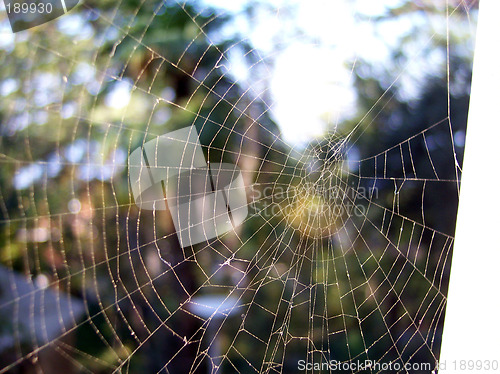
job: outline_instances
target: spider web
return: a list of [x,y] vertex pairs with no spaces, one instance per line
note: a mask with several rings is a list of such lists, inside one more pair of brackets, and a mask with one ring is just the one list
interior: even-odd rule
[[[362,113],[343,117],[328,116],[326,134],[300,145],[287,143],[275,121],[273,96],[269,88],[274,72],[273,59],[295,42],[329,48],[299,29],[275,37],[269,51],[254,46],[255,40],[235,32],[235,23],[257,24],[266,13],[274,23],[293,24],[296,5],[278,6],[260,3],[233,13],[191,3],[151,1],[83,4],[76,15],[69,14],[44,29],[18,35],[3,44],[1,159],[0,189],[2,266],[0,345],[2,360],[0,372],[217,372],[221,373],[346,372],[430,372],[438,361],[459,192],[469,75],[457,55],[470,63],[475,3],[455,2],[422,8],[431,25],[380,84],[368,78],[370,66],[357,54],[348,65],[352,81],[363,93]],[[195,125],[207,161],[235,163],[242,171],[250,213],[240,227],[195,246],[180,247],[169,211],[141,211],[133,201],[127,158],[135,149],[171,131]],[[434,48],[442,52],[441,57],[425,53]],[[418,89],[415,76],[428,80]],[[431,366],[406,367],[402,365],[426,363]],[[406,89],[420,92],[405,98]]]

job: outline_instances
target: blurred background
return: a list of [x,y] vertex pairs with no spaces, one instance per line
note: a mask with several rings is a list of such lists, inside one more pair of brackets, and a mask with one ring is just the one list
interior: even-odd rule
[[[87,0],[59,19],[13,34],[3,6],[0,10],[0,300],[0,373],[122,373],[299,373],[299,359],[309,363],[339,362],[432,363],[438,361],[454,233],[465,135],[477,11],[477,0],[295,1],[253,1]],[[181,249],[168,211],[142,211],[135,206],[129,183],[127,161],[130,152],[159,136],[194,124],[208,161],[234,163],[242,170],[251,214],[233,232]]]

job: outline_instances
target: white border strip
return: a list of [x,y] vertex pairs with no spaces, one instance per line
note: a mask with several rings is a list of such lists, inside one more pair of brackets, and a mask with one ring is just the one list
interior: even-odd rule
[[497,360],[500,366],[500,199],[497,189],[499,185],[500,113],[500,50],[500,0],[481,0],[477,32],[465,153],[455,240],[440,362],[440,372],[452,373],[483,372],[489,361]]
[[67,13],[67,9],[66,5],[65,0],[61,0],[62,5],[63,7],[64,13]]

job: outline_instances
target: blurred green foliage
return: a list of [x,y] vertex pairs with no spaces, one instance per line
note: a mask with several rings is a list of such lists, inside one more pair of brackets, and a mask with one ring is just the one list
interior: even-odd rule
[[[223,325],[218,335],[227,359],[222,363],[227,372],[277,371],[273,367],[282,366],[284,372],[295,372],[298,359],[326,360],[318,352],[329,351],[333,360],[364,359],[431,361],[438,355],[447,280],[434,280],[429,274],[449,267],[451,245],[455,222],[458,197],[456,183],[427,181],[437,176],[442,180],[455,180],[459,175],[464,146],[449,140],[465,131],[471,61],[466,58],[468,49],[448,48],[447,39],[434,38],[432,50],[450,59],[435,76],[425,76],[416,98],[404,98],[404,86],[395,82],[394,69],[405,65],[410,58],[406,48],[419,40],[414,30],[401,39],[401,48],[394,51],[393,66],[381,67],[357,60],[353,69],[358,100],[357,115],[339,126],[340,135],[347,136],[346,148],[358,151],[359,169],[340,175],[347,188],[377,188],[378,198],[355,197],[356,202],[367,209],[366,219],[354,217],[349,251],[330,237],[312,238],[295,231],[282,216],[253,215],[238,232],[239,239],[229,236],[192,249],[180,248],[168,213],[139,211],[133,203],[128,184],[126,156],[146,141],[173,130],[195,124],[208,159],[238,163],[246,174],[246,182],[260,186],[297,184],[304,166],[290,156],[293,152],[279,138],[279,130],[262,100],[254,99],[220,67],[228,57],[227,51],[236,47],[256,65],[260,61],[249,41],[234,33],[222,32],[232,20],[231,15],[190,3],[126,0],[117,4],[113,1],[89,1],[63,19],[17,36],[0,51],[0,83],[15,87],[0,101],[0,262],[9,268],[28,275],[48,274],[53,287],[85,300],[86,314],[75,329],[73,348],[64,351],[91,372],[110,372],[119,364],[127,372],[172,372],[205,371],[208,361],[201,350],[206,349],[205,322],[186,311],[185,303],[196,294],[234,292],[243,302],[243,312]],[[131,90],[129,103],[121,108],[109,105],[110,98],[121,83]],[[423,11],[406,4],[376,22]],[[22,240],[19,234],[41,228],[47,231],[48,240]],[[25,357],[32,349],[28,341],[20,351],[1,353],[9,360]],[[451,31],[452,45],[465,45],[467,37]],[[318,142],[327,156],[334,142]],[[68,201],[79,202],[79,211],[72,213]],[[413,137],[442,120],[424,137]],[[233,267],[217,267],[231,257]],[[18,371],[28,370],[30,363],[16,366]],[[422,59],[432,65],[431,52]],[[466,22],[464,14],[458,16],[458,23]],[[405,175],[412,167],[418,175]],[[427,227],[447,235],[434,234]]]

